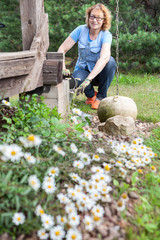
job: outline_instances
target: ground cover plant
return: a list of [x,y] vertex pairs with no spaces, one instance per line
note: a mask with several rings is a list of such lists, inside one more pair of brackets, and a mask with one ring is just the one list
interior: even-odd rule
[[[67,123],[62,123],[56,109],[50,110],[43,103],[35,94],[29,102],[29,95],[15,107],[9,106],[11,104],[3,100],[1,105],[2,129],[0,136],[1,193],[0,194],[1,200],[0,209],[1,213],[0,222],[0,234],[7,233],[14,239],[23,234],[30,236],[34,231],[40,239],[89,239],[93,238],[104,239],[109,235],[111,239],[135,239],[139,234],[139,239],[158,239],[160,234],[159,229],[159,213],[158,188],[160,179],[158,174],[159,168],[156,162],[159,156],[159,129],[154,130],[154,133],[146,143],[141,137],[134,139],[130,142],[121,142],[114,140],[106,141],[94,138],[95,132],[91,129],[90,124],[92,116],[74,107]],[[130,203],[134,200],[134,191],[142,197],[138,200],[136,209],[137,213],[129,216]],[[114,220],[114,225],[104,225],[104,221],[108,223]],[[145,210],[145,217],[142,217]]]

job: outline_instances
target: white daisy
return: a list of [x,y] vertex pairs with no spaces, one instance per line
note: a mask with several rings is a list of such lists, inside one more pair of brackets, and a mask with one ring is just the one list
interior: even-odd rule
[[75,229],[71,229],[73,228],[69,229],[66,236],[66,240],[82,240],[82,236],[80,232],[76,229],[74,228]]
[[72,179],[72,180],[76,182],[80,180],[80,176],[79,178],[78,174],[74,173],[71,173],[69,174]]
[[68,222],[70,226],[74,228],[75,227],[77,227],[80,223],[80,216],[76,214],[78,213],[73,212],[70,214],[69,215]]
[[42,205],[37,205],[36,210],[35,208],[35,212],[36,216],[41,216],[45,213],[42,207],[40,206]]
[[63,225],[65,225],[67,222],[67,220],[66,216],[64,216],[58,215],[56,218],[58,224]]
[[51,228],[54,224],[54,219],[51,215],[45,214],[44,213],[41,217],[42,225],[46,230],[50,230]]
[[53,176],[54,177],[59,175],[59,168],[57,167],[50,167],[48,171],[48,175],[51,176]]
[[57,198],[59,199],[60,203],[65,204],[66,204],[70,203],[70,199],[64,194],[63,193],[59,193],[58,195],[57,193]]
[[12,162],[19,161],[23,155],[22,148],[15,144],[11,144],[11,145],[6,146],[4,150],[3,148],[3,152],[5,159],[11,160]]
[[91,133],[86,130],[84,132],[84,136],[89,140],[91,141],[93,137]]
[[48,239],[49,235],[43,227],[42,229],[41,229],[37,231],[37,235],[40,239],[44,240]]
[[93,160],[97,162],[101,161],[100,160],[100,156],[96,154],[94,154],[92,158],[92,160]]
[[42,141],[40,137],[33,134],[30,134],[27,138],[23,137],[19,137],[19,141],[23,144],[25,148],[39,146],[40,145]]
[[31,175],[30,177],[29,175],[28,181],[29,185],[36,191],[40,188],[41,184],[40,181],[36,175]]
[[75,114],[81,116],[82,115],[82,111],[81,110],[77,108],[73,108],[72,110],[73,114]]
[[25,215],[21,212],[19,213],[15,213],[12,218],[12,222],[16,225],[19,225],[24,223],[25,221]]
[[120,211],[124,211],[125,207],[125,204],[123,200],[119,200],[117,203],[117,210]]
[[85,215],[84,219],[83,220],[84,226],[85,224],[85,229],[88,231],[92,231],[94,227],[93,219],[89,216]]
[[74,143],[71,143],[70,147],[72,152],[75,153],[79,152],[78,151],[78,149]]
[[102,218],[104,214],[104,210],[103,207],[98,204],[99,205],[95,205],[92,209],[91,211],[94,216],[97,216],[101,218],[101,216]]
[[51,194],[55,192],[57,188],[56,187],[54,183],[55,182],[50,182],[44,181],[42,185],[42,187],[47,194]]
[[77,118],[77,116],[71,116],[71,120],[76,124],[80,123],[79,122]]
[[62,149],[62,148],[56,145],[53,145],[53,149],[58,153],[63,156],[65,156],[65,153]]
[[103,153],[104,155],[105,152],[103,148],[97,148],[96,152],[99,153]]
[[62,226],[58,225],[54,227],[50,230],[50,235],[51,239],[56,240],[62,240],[64,237],[65,236],[65,232]]
[[10,102],[6,101],[7,100],[2,100],[2,104],[6,106],[10,106],[11,105]]
[[73,167],[78,167],[76,168],[83,169],[84,167],[84,163],[83,162],[79,160],[78,162],[77,160],[73,162]]
[[24,157],[29,164],[35,164],[36,162],[36,158],[35,157],[30,154],[32,153],[26,153],[25,152]]

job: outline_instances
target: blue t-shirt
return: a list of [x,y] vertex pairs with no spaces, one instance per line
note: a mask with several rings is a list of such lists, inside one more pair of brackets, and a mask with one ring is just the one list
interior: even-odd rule
[[[79,37],[82,29],[84,25],[81,25],[79,26],[70,33],[71,38],[76,42],[79,40]],[[107,43],[111,44],[112,42],[112,35],[109,31],[105,31],[101,30],[104,32],[103,37],[101,41],[102,41],[102,45],[103,43]],[[88,34],[88,41],[90,42],[92,41],[89,36]]]
[[112,40],[112,35],[109,31],[105,31],[101,30],[98,35],[96,39],[92,40],[90,39],[89,34],[89,28],[86,26],[88,25],[82,25],[78,27],[71,32],[70,36],[76,43],[78,40],[78,58],[76,63],[75,70],[85,69],[87,68],[91,72],[100,56],[100,52],[103,44],[106,43],[107,43],[111,44]]

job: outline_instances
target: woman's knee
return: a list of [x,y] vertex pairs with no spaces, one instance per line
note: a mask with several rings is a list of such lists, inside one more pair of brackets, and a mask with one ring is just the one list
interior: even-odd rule
[[75,78],[79,78],[83,81],[86,79],[89,74],[90,73],[84,70],[75,70],[73,73],[73,77]]
[[116,68],[116,64],[117,66],[115,59],[111,56],[108,62],[105,67],[110,69],[111,68],[115,70]]

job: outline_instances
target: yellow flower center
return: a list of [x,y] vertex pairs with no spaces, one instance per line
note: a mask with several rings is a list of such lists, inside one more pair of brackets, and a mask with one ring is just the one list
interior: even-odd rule
[[35,185],[35,181],[34,180],[30,182],[32,183],[30,184]]
[[52,171],[51,169],[51,173],[53,173],[53,174],[57,172],[53,169]]
[[60,235],[60,231],[56,231],[55,233],[57,237],[58,236]]
[[97,155],[95,155],[95,158],[99,158],[99,156]]
[[11,155],[14,155],[12,156],[16,155],[16,151],[13,150],[11,153]]
[[20,221],[21,219],[22,218],[18,217],[17,220]]
[[48,185],[48,188],[51,189],[53,187],[50,185]]
[[117,205],[119,206],[117,207],[122,207],[123,205],[124,204],[120,201],[118,201]]
[[90,225],[90,222],[88,221],[85,223],[88,225]]
[[123,193],[122,196],[123,199],[127,199],[127,194]]
[[157,169],[153,166],[151,166],[151,169],[153,170]]
[[76,235],[74,234],[70,237],[74,240],[76,239]]
[[61,222],[64,222],[64,218],[61,218]]
[[138,169],[138,171],[139,173],[143,173],[142,169]]
[[41,209],[40,212],[40,214],[44,214],[44,210]]
[[47,219],[46,223],[48,224],[49,222]]
[[94,216],[94,221],[99,221],[100,219],[100,217],[96,216]]
[[33,135],[29,135],[27,139],[30,141],[34,141],[35,140],[35,136]]
[[31,160],[31,157],[29,156],[28,155],[27,160]]
[[45,232],[42,232],[41,235],[44,236],[45,234]]
[[71,218],[74,220],[76,220],[76,218],[74,217]]
[[134,139],[133,144],[137,144],[136,139],[135,141]]
[[109,171],[110,169],[110,168],[107,164],[105,167],[105,170]]

